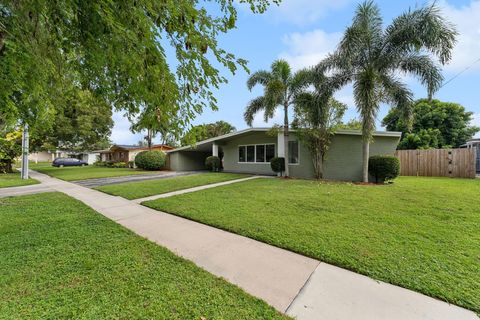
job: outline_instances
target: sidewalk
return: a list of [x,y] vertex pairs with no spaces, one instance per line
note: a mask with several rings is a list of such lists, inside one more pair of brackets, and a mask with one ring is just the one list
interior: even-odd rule
[[20,186],[14,187],[0,188],[0,198],[14,196],[19,196],[39,193],[56,191],[43,184],[34,184],[36,185]]
[[473,312],[451,305],[415,292],[374,280],[343,269],[247,238],[175,216],[144,207],[134,202],[60,180],[35,172],[31,172],[31,177],[41,181],[43,185],[66,194],[83,202],[105,216],[113,220],[143,237],[165,247],[208,271],[237,285],[249,293],[264,300],[278,310],[300,320],[321,319],[380,319],[439,320],[443,319],[472,320],[479,319]]

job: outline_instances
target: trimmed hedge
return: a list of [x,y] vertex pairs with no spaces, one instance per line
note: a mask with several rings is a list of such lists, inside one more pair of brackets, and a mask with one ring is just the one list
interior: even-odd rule
[[285,171],[285,158],[283,157],[274,157],[276,158],[272,158],[270,162],[271,168],[274,172],[283,174],[282,173]]
[[158,170],[164,167],[166,159],[165,153],[158,151],[142,151],[136,155],[135,160],[135,164],[138,168],[146,170]]
[[400,170],[400,163],[399,159],[393,156],[385,155],[377,155],[369,158],[369,171],[370,175],[374,177],[376,183],[383,183],[387,181],[390,181],[394,179],[399,176]]
[[210,171],[215,172],[216,172],[220,171],[221,165],[221,161],[219,157],[215,156],[210,156],[206,158],[205,163],[206,168]]

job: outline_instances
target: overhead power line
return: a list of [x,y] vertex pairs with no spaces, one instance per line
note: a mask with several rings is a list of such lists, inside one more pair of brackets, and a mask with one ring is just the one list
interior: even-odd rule
[[442,88],[465,72],[473,67],[476,63],[480,62],[480,58],[479,58],[476,60],[468,66],[456,74],[451,78],[447,81],[441,85],[439,89]]

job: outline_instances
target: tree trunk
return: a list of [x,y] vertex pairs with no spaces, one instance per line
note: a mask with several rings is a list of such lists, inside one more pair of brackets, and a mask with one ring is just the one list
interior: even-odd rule
[[288,146],[289,130],[288,111],[288,105],[286,102],[284,105],[284,150],[285,156],[284,154],[285,166],[285,177],[289,177],[289,169],[288,165],[289,153]]
[[147,129],[147,141],[148,149],[151,150],[152,144],[152,131],[149,129]]
[[363,148],[362,146],[363,152],[363,171],[362,169],[363,182],[367,183],[368,181],[368,175],[369,175],[368,171],[369,151],[369,140],[365,139],[363,141]]

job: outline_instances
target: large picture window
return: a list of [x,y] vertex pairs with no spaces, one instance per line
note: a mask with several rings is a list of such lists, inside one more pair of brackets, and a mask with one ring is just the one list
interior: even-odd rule
[[256,144],[254,145],[246,145],[238,147],[238,161],[242,163],[269,163],[271,159],[275,157],[275,144]]
[[298,141],[289,141],[288,144],[289,162],[288,160],[289,164],[298,164],[299,162],[299,145]]

